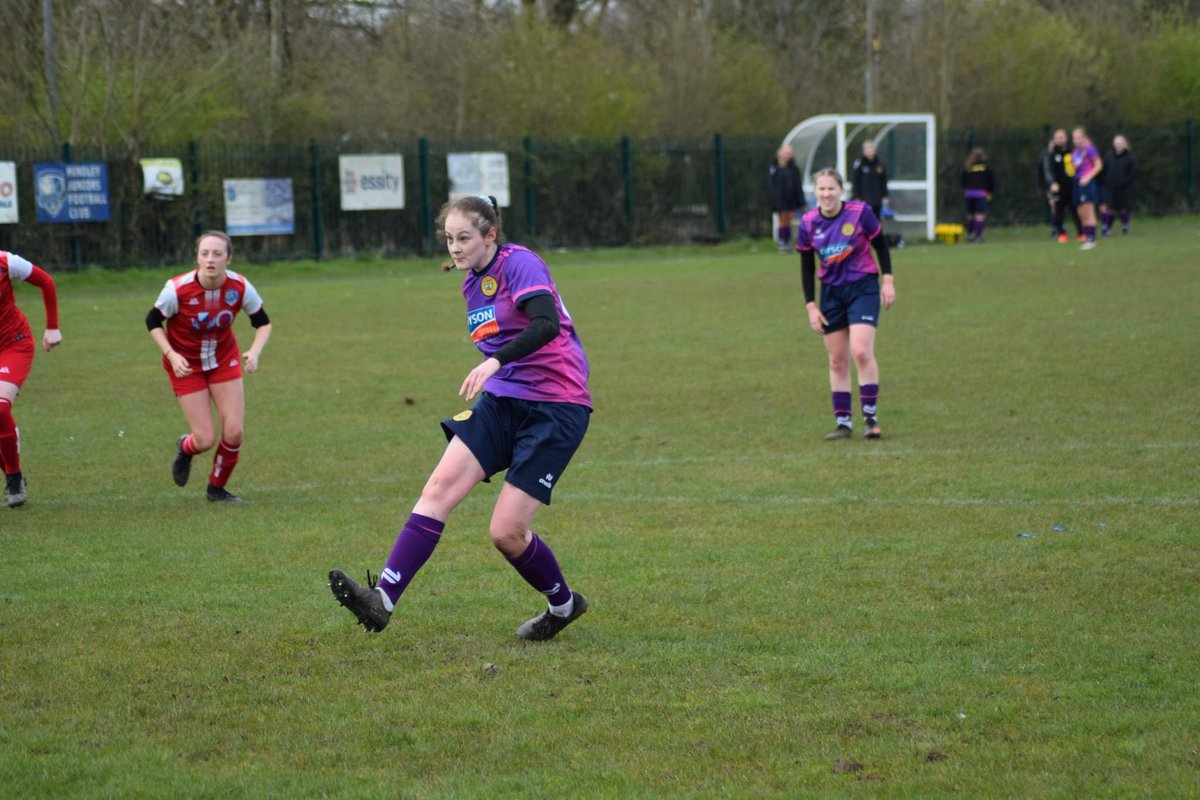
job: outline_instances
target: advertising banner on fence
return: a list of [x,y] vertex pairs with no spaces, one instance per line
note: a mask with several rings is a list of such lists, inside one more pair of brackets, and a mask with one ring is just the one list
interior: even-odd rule
[[450,195],[451,202],[468,195],[486,196],[490,195],[496,197],[498,205],[506,208],[510,205],[508,164],[506,154],[498,152],[477,152],[475,153],[452,153],[447,155],[447,167],[451,184]]
[[12,162],[0,162],[0,224],[18,223],[19,219],[18,199],[16,189],[16,164]]
[[341,190],[341,208],[346,211],[396,209],[403,209],[405,204],[403,157],[397,154],[376,154],[372,155],[342,155],[338,158]]
[[225,179],[223,183],[225,202],[226,232],[231,236],[282,234],[292,234],[295,230],[295,217],[291,179]]
[[102,162],[80,162],[76,163],[34,163],[34,183],[38,222],[62,223],[67,222],[103,222],[109,220],[109,203],[107,165]]
[[144,194],[160,198],[169,199],[183,195],[184,189],[183,167],[180,159],[174,158],[144,158],[139,161],[143,171],[144,181]]

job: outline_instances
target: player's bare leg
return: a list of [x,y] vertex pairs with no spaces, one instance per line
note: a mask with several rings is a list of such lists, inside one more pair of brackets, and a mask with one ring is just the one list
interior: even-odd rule
[[177,397],[178,401],[190,430],[178,440],[176,453],[172,466],[172,478],[178,486],[185,486],[188,481],[193,456],[212,448],[215,438],[215,432],[208,392],[204,390]]

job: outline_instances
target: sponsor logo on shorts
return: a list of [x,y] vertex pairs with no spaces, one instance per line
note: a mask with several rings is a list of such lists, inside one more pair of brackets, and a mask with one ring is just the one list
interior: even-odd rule
[[494,296],[498,290],[498,283],[493,276],[486,276],[481,280],[480,288],[483,294],[488,297]]
[[538,482],[547,488],[553,488],[552,483],[553,485],[554,476],[548,472],[544,478],[539,478]]
[[496,318],[495,305],[475,309],[469,310],[467,314],[468,330],[473,341],[478,342],[500,333],[500,329]]
[[0,367],[0,374],[11,374],[10,369],[6,366],[2,366],[4,367]]
[[465,421],[471,418],[473,411],[471,410],[467,410],[455,415],[452,419],[455,421]]
[[875,320],[874,316],[866,315],[862,315],[861,319],[866,322],[874,322]]

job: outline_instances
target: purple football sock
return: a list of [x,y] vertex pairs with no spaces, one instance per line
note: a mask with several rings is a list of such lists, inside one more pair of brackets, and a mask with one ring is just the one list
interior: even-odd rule
[[413,512],[398,536],[380,577],[379,585],[393,604],[397,601],[411,580],[432,554],[440,539],[444,526],[443,522]]
[[865,384],[859,386],[859,391],[861,407],[864,418],[873,418],[877,416],[877,404],[879,388],[878,384]]
[[1130,225],[1131,213],[1129,210],[1122,210],[1120,213],[1120,218],[1123,231],[1127,231]]
[[1112,213],[1106,212],[1101,215],[1103,232],[1107,232],[1111,228],[1114,217]]
[[833,410],[838,424],[849,424],[852,416],[852,400],[850,392],[841,392],[835,391],[831,393]]
[[534,533],[530,542],[525,551],[518,557],[507,560],[528,584],[547,597],[549,604],[553,606],[563,606],[571,599],[572,595],[551,548]]
[[1090,242],[1095,240],[1096,232],[1095,226],[1084,226],[1083,231],[1086,240]]
[[791,226],[782,226],[778,228],[779,241],[785,248],[790,244],[791,236]]

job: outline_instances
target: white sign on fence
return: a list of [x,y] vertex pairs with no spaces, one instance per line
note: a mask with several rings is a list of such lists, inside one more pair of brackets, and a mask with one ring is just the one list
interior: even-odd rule
[[292,184],[291,179],[225,179],[223,183],[225,202],[226,232],[231,236],[283,234],[293,234],[295,230],[295,219]]
[[451,185],[450,196],[451,203],[462,197],[471,195],[496,197],[498,205],[506,208],[510,206],[509,179],[507,156],[501,152],[478,152],[474,153],[452,153],[447,155],[447,166]]
[[144,158],[139,161],[143,171],[144,183],[144,194],[162,198],[170,198],[184,195],[184,185],[183,166],[181,160],[176,158]]
[[16,162],[0,162],[0,224],[18,223],[19,217],[18,199],[16,188]]
[[395,154],[373,154],[369,155],[342,155],[338,157],[341,194],[341,208],[345,211],[403,209],[405,205],[403,156]]

